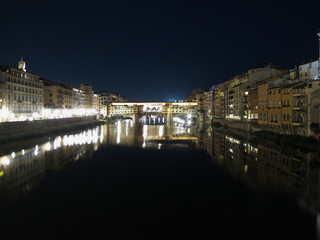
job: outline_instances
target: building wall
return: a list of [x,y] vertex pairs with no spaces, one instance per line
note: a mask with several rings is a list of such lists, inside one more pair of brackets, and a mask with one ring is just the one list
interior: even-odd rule
[[77,117],[69,118],[57,119],[39,120],[31,121],[9,122],[2,122],[0,125],[0,134],[9,134],[19,132],[32,131],[36,131],[46,127],[53,127],[58,125],[62,125],[75,123],[91,121],[95,120],[97,118],[94,116],[89,116],[87,117]]
[[223,83],[216,86],[214,92],[215,90],[214,96],[215,100],[214,101],[214,114],[215,118],[224,118],[224,110],[225,106],[224,104],[225,100],[224,91],[225,86]]
[[84,84],[82,84],[80,88],[83,92],[85,94],[85,98],[84,107],[88,109],[91,109],[93,106],[93,95],[92,86]]
[[85,98],[85,94],[82,91],[82,90],[75,88],[74,87],[72,92],[73,96],[73,108],[76,109],[83,109],[84,107]]
[[286,131],[287,132],[292,132],[292,85],[288,86],[284,86],[281,90],[282,111],[282,118],[281,116],[282,122],[282,126]]
[[1,66],[0,69],[0,82],[4,83],[2,90],[4,100],[3,101],[3,107],[16,114],[17,115],[22,115],[31,116],[35,112],[40,113],[43,109],[43,84],[41,80],[40,82],[39,76],[14,68],[5,67]]
[[258,123],[260,125],[267,125],[268,117],[268,96],[267,92],[268,88],[268,83],[263,83],[258,86],[258,110],[259,114]]
[[258,88],[257,86],[248,90],[248,121],[258,121],[258,114],[259,116],[258,105],[259,100],[258,97]]
[[47,108],[55,108],[68,109],[72,109],[73,107],[73,91],[71,87],[62,84],[44,80],[44,95],[43,93],[44,99],[44,106]]
[[299,66],[299,77],[300,81],[306,81],[304,80],[314,79],[318,74],[318,64],[319,64],[318,60],[317,60]]
[[281,125],[281,91],[280,87],[275,87],[277,88],[268,88],[268,124],[269,126],[280,127]]
[[313,122],[313,124],[318,124],[319,126],[320,120],[320,79],[317,80],[308,82],[306,86],[306,94],[308,101],[307,108],[307,112],[308,114],[306,128],[307,126],[307,134],[310,135],[314,135],[314,133],[311,129],[310,126]]
[[306,87],[306,82],[304,82],[293,86],[292,96],[292,105],[293,103],[292,110],[292,123],[294,131],[294,133],[304,135],[308,134],[307,133],[307,128],[306,130],[307,125],[308,119],[307,120],[308,114],[306,113],[307,109],[307,105],[308,101],[307,97],[305,93]]

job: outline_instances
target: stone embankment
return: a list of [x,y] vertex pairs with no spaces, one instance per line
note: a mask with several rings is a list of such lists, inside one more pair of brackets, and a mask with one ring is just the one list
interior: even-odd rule
[[28,132],[33,131],[38,131],[45,128],[48,128],[60,126],[71,124],[84,122],[88,122],[96,120],[96,116],[87,116],[85,117],[64,118],[60,119],[53,119],[39,120],[31,121],[9,122],[4,122],[0,123],[0,135],[6,135],[16,133]]

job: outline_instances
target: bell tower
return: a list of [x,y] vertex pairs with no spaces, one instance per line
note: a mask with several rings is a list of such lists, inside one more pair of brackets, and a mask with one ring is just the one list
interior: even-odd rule
[[24,59],[21,57],[21,59],[18,64],[18,69],[23,70],[25,73],[26,71],[26,62],[22,60]]

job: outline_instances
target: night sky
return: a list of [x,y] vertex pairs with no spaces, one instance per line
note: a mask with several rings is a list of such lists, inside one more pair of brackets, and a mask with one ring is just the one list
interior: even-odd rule
[[186,99],[189,93],[196,88],[208,89],[214,84],[226,81],[233,76],[245,72],[251,68],[261,67],[270,63],[288,68],[293,67],[318,56],[318,33],[320,26],[320,1],[200,1],[117,1],[42,1],[11,1],[7,4],[2,4],[0,17],[2,29],[1,39],[1,65],[16,65],[22,55],[27,64],[27,70],[50,80],[78,86],[82,83],[92,84],[94,92],[104,90],[125,95],[131,100],[165,100]]

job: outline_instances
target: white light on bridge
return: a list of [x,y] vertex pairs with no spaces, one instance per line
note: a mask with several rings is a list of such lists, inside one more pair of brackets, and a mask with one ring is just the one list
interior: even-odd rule
[[160,126],[159,127],[159,137],[161,138],[163,136],[164,126],[162,125]]

